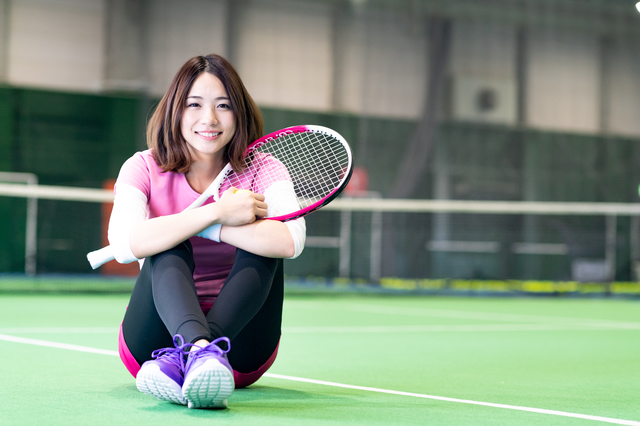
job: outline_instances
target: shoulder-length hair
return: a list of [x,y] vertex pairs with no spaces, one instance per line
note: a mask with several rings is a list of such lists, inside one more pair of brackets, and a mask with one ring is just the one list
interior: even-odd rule
[[187,173],[193,161],[186,141],[181,133],[181,121],[186,104],[187,97],[195,80],[202,74],[206,72],[216,76],[222,83],[229,97],[236,123],[236,130],[232,139],[225,147],[223,153],[224,164],[229,162],[236,172],[243,171],[242,155],[249,143],[261,137],[263,132],[263,119],[259,109],[249,94],[238,74],[231,64],[219,55],[212,54],[205,56],[197,56],[190,59],[185,63],[174,77],[167,91],[159,103],[148,123],[147,130],[147,145],[152,151],[154,159],[164,172]]

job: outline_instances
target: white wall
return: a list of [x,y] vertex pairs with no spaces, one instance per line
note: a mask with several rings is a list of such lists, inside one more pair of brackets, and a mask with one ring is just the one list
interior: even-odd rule
[[[427,24],[406,10],[399,11],[348,7],[336,18],[335,3],[292,0],[246,0],[238,6],[235,61],[238,69],[251,93],[260,105],[296,109],[343,112],[395,118],[414,118],[420,116],[427,75]],[[530,127],[563,132],[601,132],[601,108],[605,101],[607,132],[640,137],[640,40],[615,42],[608,68],[610,73],[609,98],[601,100],[601,45],[597,35],[579,31],[539,28],[527,32],[526,124]],[[99,92],[114,88],[106,72],[109,58],[106,41],[124,43],[127,37],[108,37],[107,19],[109,0],[0,0],[0,12],[5,14],[0,21],[0,80],[12,85],[49,88],[60,90]],[[129,87],[145,87],[156,97],[164,92],[171,78],[186,59],[197,54],[216,53],[226,54],[230,0],[149,0],[139,3],[147,7],[144,22],[128,24],[144,26],[139,32],[146,48],[137,56],[142,63],[142,81],[132,81]],[[450,68],[451,80],[466,82],[461,94],[484,84],[502,85],[515,96],[515,27],[497,22],[454,21]],[[515,107],[511,107],[512,117],[469,116],[465,119],[513,124]],[[126,51],[122,57],[135,58],[135,52]],[[126,76],[128,69],[122,66],[120,76]],[[339,36],[335,37],[336,24],[340,24]]]
[[608,117],[609,130],[611,133],[632,136],[640,136],[640,40],[636,41],[623,40],[614,45],[611,60],[611,66],[610,91]]
[[391,15],[383,12],[357,10],[343,22],[347,25],[342,29],[340,44],[343,51],[337,64],[337,74],[341,79],[337,86],[336,99],[336,109],[352,113],[379,116],[391,118],[416,118],[420,113],[424,99],[427,76],[427,38],[425,25],[406,14]]
[[550,130],[576,132],[598,132],[600,124],[600,54],[598,38],[593,34],[556,30],[546,28],[529,31],[526,107],[527,115],[527,124],[532,127]]
[[6,80],[8,53],[8,46],[9,24],[10,20],[8,0],[0,0],[0,82]]
[[453,75],[483,77],[493,79],[514,80],[515,76],[516,32],[515,26],[492,21],[458,21],[453,23],[452,42],[451,71]]
[[[516,26],[494,22],[472,21],[458,21],[453,24],[451,47],[450,70],[451,76],[449,98],[450,117],[455,120],[496,123],[512,125],[516,124],[517,116],[516,46]],[[489,89],[496,94],[496,108],[485,111],[479,109],[477,104],[479,92]]]
[[8,82],[15,85],[86,91],[100,90],[103,79],[104,55],[104,0],[17,0],[10,2],[10,32],[7,45],[8,53],[6,68]]
[[241,30],[238,42],[237,64],[238,70],[254,100],[260,105],[319,110],[329,110],[331,105],[332,70],[333,64],[331,44],[331,11],[330,4],[313,4],[290,0],[263,1],[249,2],[240,15],[239,27]]
[[149,85],[151,93],[158,96],[164,94],[172,78],[186,60],[194,56],[215,53],[225,55],[226,41],[226,27],[227,3],[223,0],[154,0],[149,2],[149,26],[148,30],[149,58]]

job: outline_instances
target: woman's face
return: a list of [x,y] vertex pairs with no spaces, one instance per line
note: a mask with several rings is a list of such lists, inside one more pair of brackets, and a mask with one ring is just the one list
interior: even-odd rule
[[227,92],[222,83],[216,76],[205,72],[196,79],[193,84],[187,98],[181,121],[181,132],[188,145],[193,158],[196,162],[222,158],[224,148],[232,139],[236,131],[235,116]]

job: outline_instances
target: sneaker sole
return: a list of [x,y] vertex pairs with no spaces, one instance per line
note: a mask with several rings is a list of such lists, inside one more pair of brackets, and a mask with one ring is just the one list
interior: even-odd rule
[[157,365],[152,365],[142,367],[136,376],[136,386],[140,392],[153,396],[161,400],[183,405],[187,404],[182,392],[182,388],[177,383],[166,376]]
[[235,387],[233,373],[216,359],[209,359],[196,369],[189,373],[182,388],[182,392],[188,403],[189,408],[227,408],[227,399],[232,393]]

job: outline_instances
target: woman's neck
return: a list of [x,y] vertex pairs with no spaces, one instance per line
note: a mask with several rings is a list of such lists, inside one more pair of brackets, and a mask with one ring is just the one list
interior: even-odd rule
[[201,193],[211,184],[221,171],[224,166],[219,159],[213,159],[210,161],[205,161],[199,160],[195,161],[191,164],[190,168],[185,174],[188,183],[196,192]]

